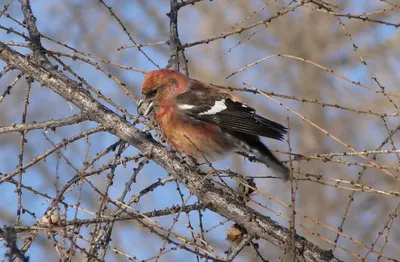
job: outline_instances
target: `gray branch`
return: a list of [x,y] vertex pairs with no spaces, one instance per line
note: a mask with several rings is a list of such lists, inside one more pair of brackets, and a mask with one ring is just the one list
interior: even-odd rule
[[58,127],[62,127],[63,126],[76,124],[84,121],[87,119],[83,116],[79,115],[75,115],[73,116],[68,118],[57,120],[49,120],[44,122],[40,122],[40,123],[35,122],[28,124],[12,124],[8,126],[0,126],[0,134],[4,133],[15,132],[19,132],[23,131],[25,132],[36,129],[45,129],[45,130],[49,129],[54,130]]
[[51,64],[46,56],[46,51],[43,47],[41,43],[41,39],[39,31],[36,25],[36,19],[33,14],[31,9],[29,0],[21,0],[21,8],[24,15],[24,21],[27,27],[30,41],[31,45],[30,46],[33,53],[34,61],[38,62],[40,65],[44,65],[47,68],[52,69],[56,69],[56,67],[52,67]]
[[168,40],[170,52],[169,59],[167,67],[168,68],[175,70],[179,70],[179,50],[181,46],[178,33],[178,23],[177,19],[178,15],[179,5],[176,0],[170,0],[170,11],[167,15],[170,19],[169,42]]
[[13,256],[17,257],[20,261],[27,262],[29,261],[29,257],[27,257],[18,249],[17,244],[17,236],[16,231],[14,228],[10,227],[5,227],[4,230],[0,228],[0,238],[1,238],[7,243],[4,245],[10,249],[5,255],[9,257],[9,261],[13,261]]
[[236,257],[243,249],[245,246],[249,244],[252,239],[253,238],[249,235],[245,235],[243,239],[242,239],[238,245],[232,247],[230,251],[227,256],[226,262],[232,262]]

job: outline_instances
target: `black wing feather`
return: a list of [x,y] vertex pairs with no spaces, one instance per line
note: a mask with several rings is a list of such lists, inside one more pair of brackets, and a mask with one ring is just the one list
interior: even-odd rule
[[[239,102],[232,100],[227,94],[218,92],[212,92],[202,86],[197,87],[193,84],[191,90],[181,94],[176,97],[176,101],[178,105],[191,105],[195,107],[180,110],[188,116],[203,121],[215,124],[228,131],[232,131],[271,138],[279,140],[282,140],[287,131],[286,127],[280,124],[265,118],[256,114],[256,111],[252,108]],[[220,101],[225,100],[226,109],[213,114],[203,114],[214,106],[216,101]]]

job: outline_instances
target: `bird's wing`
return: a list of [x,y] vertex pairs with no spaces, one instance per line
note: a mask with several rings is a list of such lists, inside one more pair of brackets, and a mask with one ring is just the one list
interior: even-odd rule
[[254,135],[258,135],[275,139],[282,140],[287,131],[285,127],[280,124],[257,115],[255,110],[242,102],[237,101],[229,94],[212,87],[208,87],[197,81],[192,81],[184,93],[179,94],[176,98],[177,106],[180,112],[194,119],[218,125],[222,130],[232,131]]

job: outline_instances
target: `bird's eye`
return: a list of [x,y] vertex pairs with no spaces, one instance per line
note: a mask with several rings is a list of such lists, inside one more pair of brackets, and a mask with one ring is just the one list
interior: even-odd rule
[[150,91],[145,94],[147,98],[150,98],[155,96],[157,92],[157,89],[154,89]]

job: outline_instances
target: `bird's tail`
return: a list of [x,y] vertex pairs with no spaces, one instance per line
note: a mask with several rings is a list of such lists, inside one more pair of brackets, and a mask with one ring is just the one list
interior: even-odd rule
[[289,178],[290,172],[288,168],[279,161],[274,155],[262,142],[257,139],[258,140],[250,141],[246,141],[249,142],[249,152],[252,154],[263,163],[268,167],[270,168],[280,175],[286,182]]

